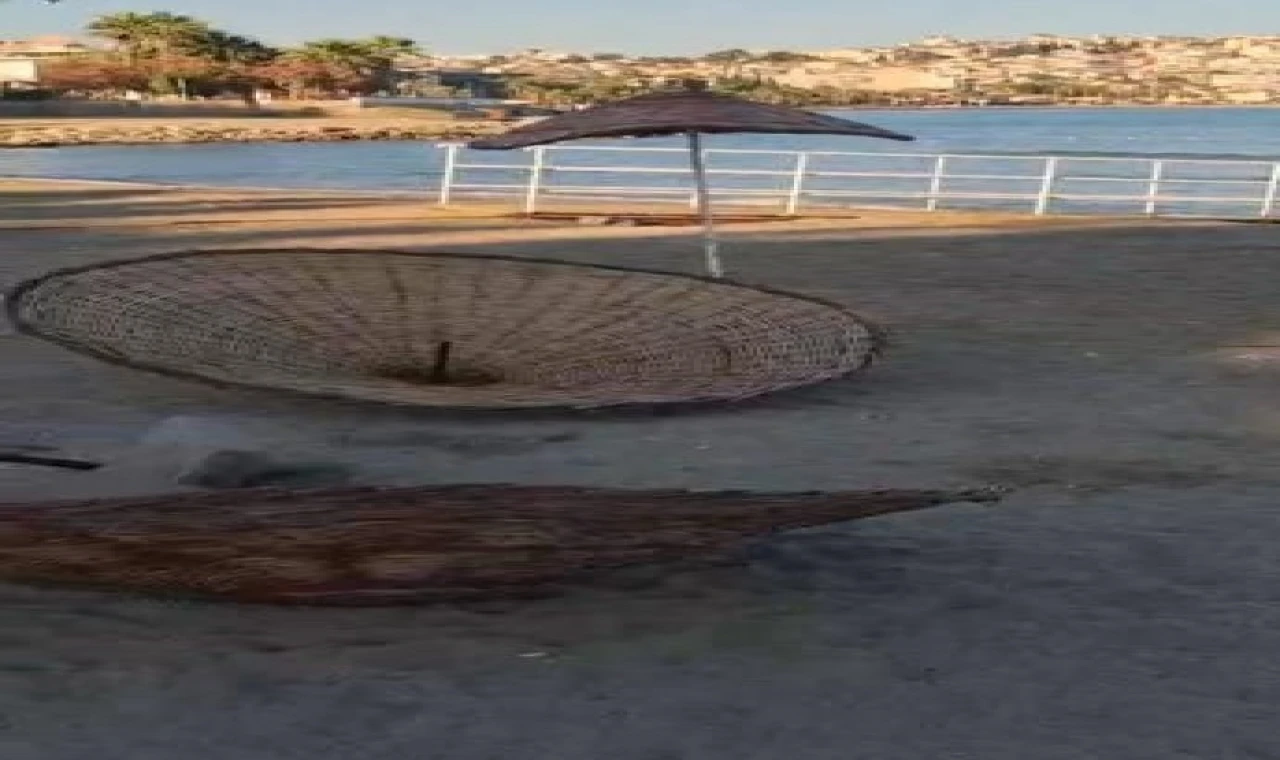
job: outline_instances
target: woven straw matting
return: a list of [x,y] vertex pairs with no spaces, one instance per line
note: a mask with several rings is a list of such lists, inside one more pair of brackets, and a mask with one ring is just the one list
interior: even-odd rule
[[20,330],[110,362],[204,381],[399,404],[472,408],[581,407],[738,399],[836,378],[864,367],[875,354],[879,341],[874,327],[839,306],[796,295],[684,275],[526,259],[385,251],[292,249],[185,252],[56,272],[19,286],[6,300],[10,318]]
[[355,488],[296,491],[253,489],[73,502],[0,504],[0,580],[67,583],[156,592],[197,594],[251,602],[330,604],[377,604],[511,595],[624,566],[710,556],[730,550],[750,539],[773,533],[963,501],[992,502],[1004,496],[1001,489],[950,491],[862,491],[819,493],[700,492],[607,489],[558,486],[455,485],[393,489]]

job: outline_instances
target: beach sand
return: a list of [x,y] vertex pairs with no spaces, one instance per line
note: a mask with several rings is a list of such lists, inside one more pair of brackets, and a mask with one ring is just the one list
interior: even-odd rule
[[[347,462],[373,483],[517,482],[649,487],[788,489],[1013,485],[1019,490],[997,507],[958,505],[783,536],[750,548],[743,563],[585,587],[542,601],[368,610],[280,609],[152,599],[0,585],[0,756],[6,760],[265,760],[269,759],[758,760],[1028,760],[1280,757],[1280,519],[1280,477],[1273,463],[1280,429],[1280,243],[1273,226],[874,212],[851,218],[726,228],[725,258],[733,277],[841,301],[889,325],[896,339],[883,364],[856,378],[737,407],[674,413],[463,417],[218,390],[107,366],[19,335],[0,334],[0,444],[49,445],[111,465],[91,474],[0,466],[0,501],[171,490],[165,465],[137,452],[147,431],[175,416],[227,426],[281,456]],[[475,251],[697,272],[697,244],[682,230],[533,223],[435,209],[422,200],[30,182],[0,182],[0,288],[54,267],[188,248],[319,246]]]

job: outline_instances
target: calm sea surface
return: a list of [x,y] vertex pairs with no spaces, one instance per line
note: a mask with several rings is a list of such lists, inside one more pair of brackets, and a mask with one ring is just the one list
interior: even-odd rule
[[[968,109],[851,111],[838,114],[917,136],[917,142],[901,143],[859,138],[733,135],[707,138],[708,148],[927,154],[981,154],[1003,156],[1065,156],[1063,193],[1095,194],[1103,183],[1070,187],[1070,174],[1140,178],[1150,171],[1146,163],[1104,164],[1076,160],[1085,157],[1124,157],[1280,161],[1280,108],[1190,108],[1144,109],[1110,108],[1106,109]],[[208,185],[434,191],[440,180],[443,152],[427,142],[369,142],[357,143],[219,144],[186,146],[110,146],[0,150],[0,176],[77,178]],[[1213,193],[1249,197],[1259,194],[1268,169],[1260,164],[1232,168],[1176,164],[1166,177],[1240,179],[1238,191],[1213,187]],[[817,157],[810,169],[816,173],[849,171],[928,171],[928,161],[908,158],[861,159],[857,166],[837,157]],[[998,188],[1019,194],[1033,191],[1042,162],[1012,159],[951,169],[955,174],[1026,174],[1027,178]],[[676,189],[688,177],[568,172],[552,181],[570,185],[627,184]],[[561,153],[553,161],[580,164],[628,164],[676,168],[683,166],[680,154],[574,154]],[[919,180],[816,178],[808,188],[813,192],[870,189],[918,191]],[[710,168],[788,169],[794,164],[790,156],[712,156]],[[720,178],[715,184],[767,192],[784,189],[790,182],[784,177]],[[518,173],[472,170],[459,175],[465,183],[522,182]],[[466,163],[526,163],[529,154],[475,153],[467,154]],[[989,180],[952,180],[950,190],[996,191]],[[681,146],[678,140],[632,140],[597,143],[641,147]],[[1161,193],[1206,195],[1206,188],[1187,184]],[[1140,195],[1140,187],[1111,183],[1109,193]]]

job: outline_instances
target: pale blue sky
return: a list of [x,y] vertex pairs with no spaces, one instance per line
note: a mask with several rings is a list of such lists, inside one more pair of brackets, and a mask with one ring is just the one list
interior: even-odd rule
[[446,53],[495,53],[531,47],[564,50],[650,54],[702,52],[726,47],[808,49],[901,42],[940,32],[967,37],[1012,36],[1031,33],[1242,34],[1280,33],[1280,2],[1272,0],[877,0],[682,0],[272,0],[66,0],[52,7],[36,0],[11,0],[0,4],[0,38],[75,32],[91,17],[108,12],[166,10],[196,16],[232,30],[279,44],[326,36],[359,36],[382,33],[415,37],[431,49]]

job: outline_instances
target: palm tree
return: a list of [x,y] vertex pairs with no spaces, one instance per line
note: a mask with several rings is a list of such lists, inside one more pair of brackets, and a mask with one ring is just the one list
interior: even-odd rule
[[341,92],[365,91],[369,89],[369,78],[349,66],[321,58],[313,51],[296,50],[287,52],[269,63],[250,68],[251,78],[285,90],[293,100],[316,95],[330,95]]
[[187,97],[190,92],[190,80],[213,72],[210,64],[217,59],[209,54],[219,40],[230,41],[234,36],[215,30],[208,24],[188,16],[165,12],[147,13],[128,13],[102,15],[87,26],[92,34],[113,41],[125,54],[130,64],[136,67],[146,63],[145,68],[153,72],[154,89]]
[[398,82],[395,73],[395,65],[398,60],[422,55],[422,50],[415,40],[408,38],[378,35],[364,41],[371,58],[373,79],[379,89],[393,91],[397,90]]
[[102,16],[93,20],[87,27],[91,34],[112,41],[134,62],[142,58],[152,58],[175,52],[187,52],[197,47],[214,32],[208,24],[190,17],[166,12],[146,13],[127,12]]
[[421,55],[422,49],[414,39],[382,35],[378,35],[364,41],[371,52],[393,60],[399,57]]
[[146,15],[132,12],[107,15],[96,18],[87,26],[87,30],[93,35],[113,42],[119,49],[123,50],[131,61],[136,61],[140,56],[140,50],[152,27],[149,19]]
[[214,29],[210,31],[196,44],[191,52],[195,55],[226,64],[259,64],[269,62],[280,55],[280,51],[270,47],[254,39]]
[[419,45],[412,39],[382,36],[366,39],[325,39],[308,42],[295,51],[295,56],[301,60],[313,63],[320,63],[346,70],[366,78],[377,88],[384,89],[389,88],[395,60],[400,57],[419,53]]

